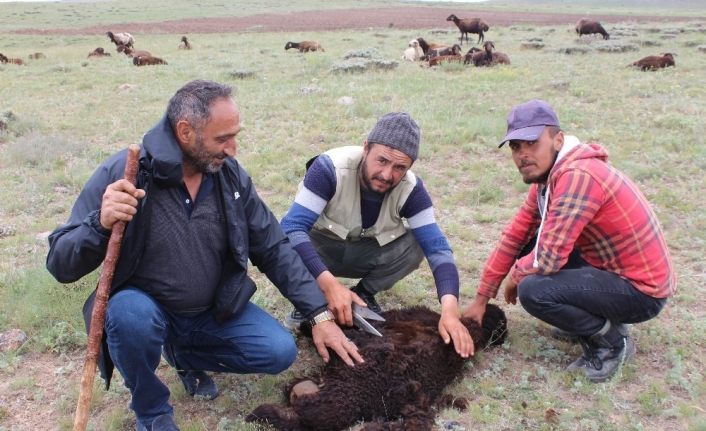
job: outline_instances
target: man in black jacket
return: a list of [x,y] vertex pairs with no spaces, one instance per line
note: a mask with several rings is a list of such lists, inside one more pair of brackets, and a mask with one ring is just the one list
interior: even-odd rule
[[[131,407],[137,415],[137,430],[175,430],[168,389],[155,374],[161,354],[177,371],[189,394],[212,398],[218,394],[215,384],[205,371],[244,373],[278,373],[289,367],[296,357],[296,346],[290,334],[275,319],[250,301],[256,286],[247,274],[248,259],[263,272],[289,301],[312,320],[314,344],[325,362],[329,360],[328,346],[350,365],[363,360],[333,321],[325,297],[280,228],[278,221],[258,196],[250,177],[235,159],[237,134],[240,130],[240,112],[231,95],[231,88],[214,82],[197,80],[184,85],[170,100],[166,115],[143,138],[136,187],[122,178],[127,150],[114,155],[99,167],[82,190],[67,222],[50,234],[47,267],[59,282],[70,283],[95,270],[104,258],[112,224],[120,220],[128,222],[106,312],[104,343],[99,368],[108,385],[115,365],[132,394]],[[94,294],[84,305],[84,316],[89,323]]]

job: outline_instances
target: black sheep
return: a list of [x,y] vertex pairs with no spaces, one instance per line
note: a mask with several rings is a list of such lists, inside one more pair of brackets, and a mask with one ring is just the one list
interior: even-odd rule
[[[279,430],[298,431],[332,431],[344,429],[360,421],[375,421],[364,429],[394,429],[416,431],[431,430],[434,423],[434,406],[449,401],[441,395],[447,385],[463,375],[465,359],[457,354],[452,344],[445,344],[437,332],[440,315],[422,306],[406,309],[383,312],[386,321],[373,323],[384,336],[377,337],[350,328],[344,332],[357,344],[365,362],[349,368],[333,353],[330,360],[315,383],[309,383],[309,389],[298,394],[288,394],[290,401],[288,406],[269,404],[260,405],[245,420],[249,422],[267,423]],[[506,318],[502,310],[493,304],[488,306],[481,326],[469,319],[461,319],[473,338],[476,352],[487,346],[502,344],[506,335]],[[307,333],[307,326],[303,325],[302,331]]]
[[601,34],[603,37],[603,39],[609,39],[609,35],[600,23],[600,22],[583,18],[581,18],[576,24],[575,29],[579,37],[585,34]]

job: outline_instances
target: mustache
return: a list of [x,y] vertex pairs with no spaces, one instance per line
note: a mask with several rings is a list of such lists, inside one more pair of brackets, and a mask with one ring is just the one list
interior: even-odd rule
[[377,180],[383,182],[387,184],[392,184],[392,180],[385,180],[385,179],[378,176],[375,176],[371,179]]

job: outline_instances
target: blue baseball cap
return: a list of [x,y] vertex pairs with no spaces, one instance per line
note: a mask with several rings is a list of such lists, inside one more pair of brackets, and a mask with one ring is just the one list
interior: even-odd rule
[[553,126],[560,127],[560,123],[556,114],[552,108],[547,102],[538,99],[534,99],[524,103],[513,107],[507,118],[507,133],[501,142],[498,147],[502,147],[507,141],[515,140],[530,141],[538,140],[546,126]]

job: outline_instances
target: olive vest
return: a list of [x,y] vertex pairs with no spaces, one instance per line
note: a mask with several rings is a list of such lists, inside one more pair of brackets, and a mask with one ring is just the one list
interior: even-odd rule
[[359,171],[363,157],[363,146],[346,146],[333,149],[324,153],[332,160],[336,176],[336,191],[325,207],[314,226],[320,232],[330,237],[356,241],[362,238],[375,238],[381,247],[407,233],[407,227],[400,214],[401,209],[407,200],[416,184],[417,180],[412,171],[408,170],[400,183],[385,194],[378,217],[374,225],[366,229],[362,229],[361,204],[361,194],[359,178]]

